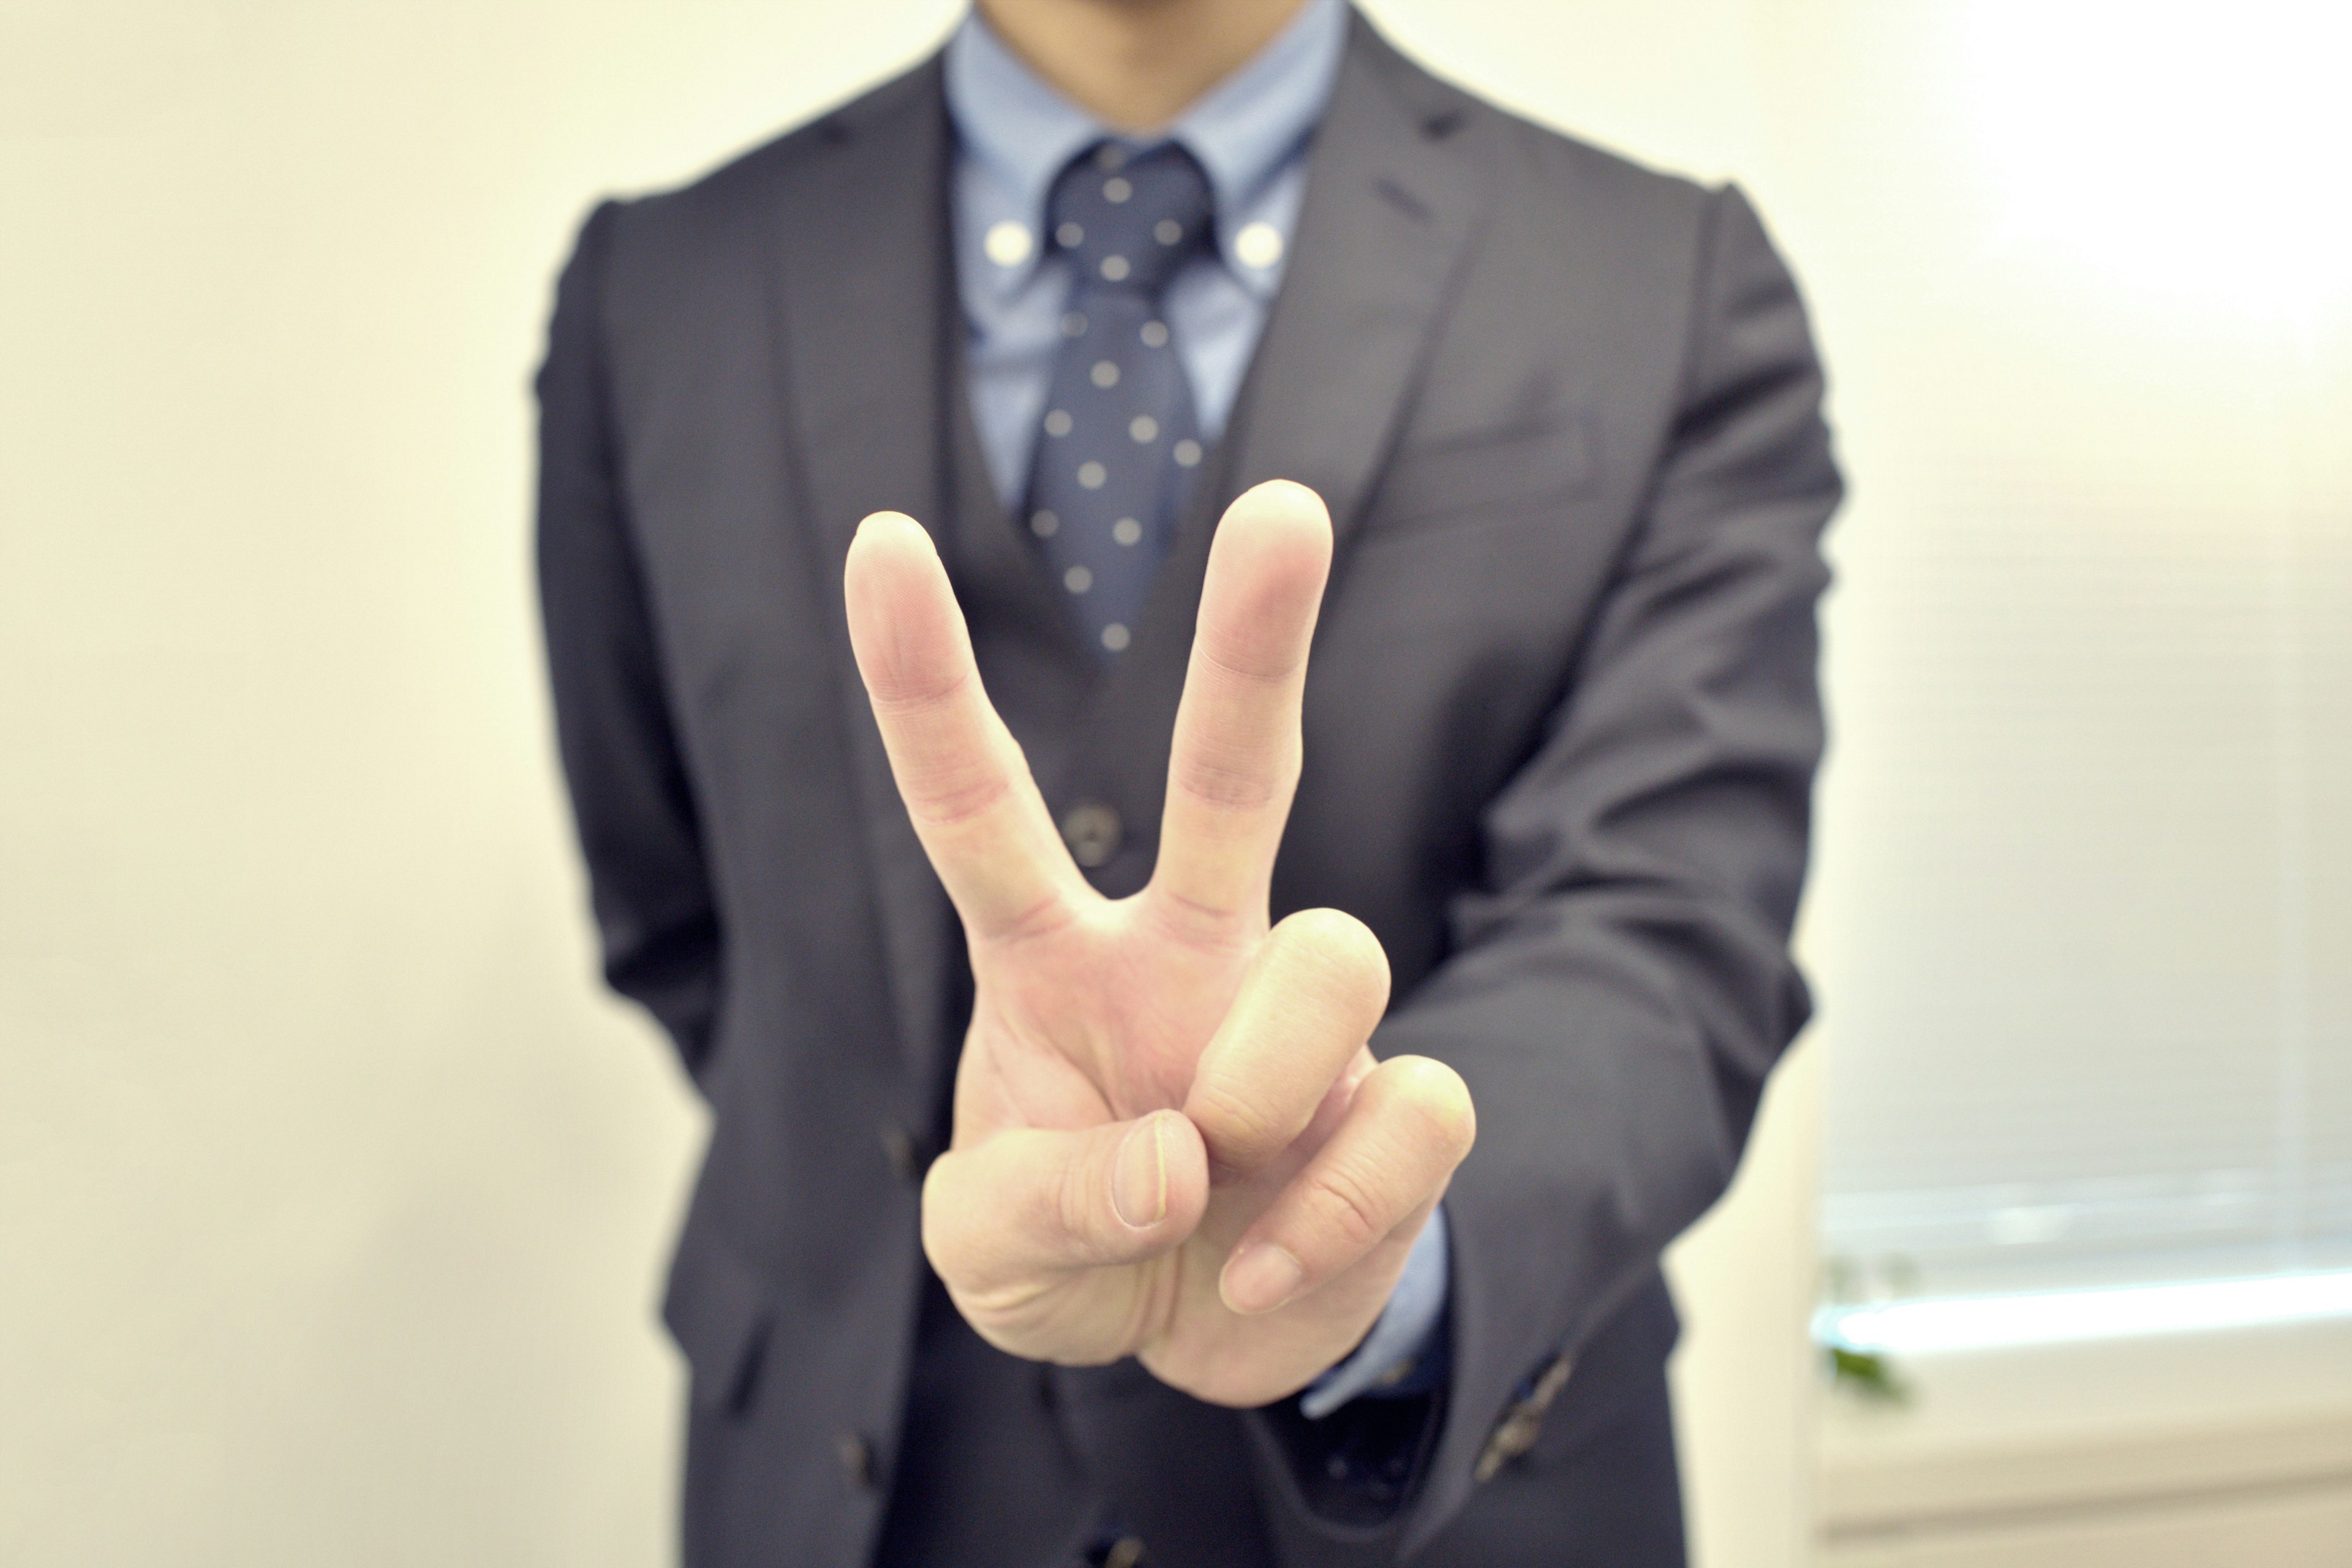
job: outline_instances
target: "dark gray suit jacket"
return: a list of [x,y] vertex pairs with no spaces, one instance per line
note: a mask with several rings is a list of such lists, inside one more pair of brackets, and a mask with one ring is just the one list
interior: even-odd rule
[[[1124,892],[1149,875],[1171,731],[1213,514],[1241,487],[1277,475],[1312,485],[1328,502],[1339,541],[1305,700],[1305,771],[1276,876],[1276,910],[1331,904],[1364,919],[1387,946],[1398,999],[1373,1046],[1450,1061],[1476,1097],[1481,1136],[1452,1186],[1451,1383],[1408,1415],[1393,1502],[1374,1504],[1324,1478],[1332,1427],[1196,1405],[1128,1366],[1015,1379],[1025,1404],[979,1430],[1050,1433],[1055,1477],[1138,1531],[1158,1563],[1644,1562],[1680,1552],[1659,1369],[1673,1337],[1657,1255],[1727,1184],[1769,1070],[1809,1009],[1785,946],[1805,863],[1810,786],[1822,740],[1815,680],[1819,534],[1841,491],[1820,409],[1822,379],[1796,290],[1744,199],[1658,175],[1503,114],[1404,62],[1360,20],[1318,143],[1287,273],[1200,511],[1185,527],[1129,651],[1103,675],[1053,615],[1010,640],[1062,672],[1048,804],[1109,805],[1125,835],[1097,884]],[[886,1508],[962,1510],[957,1538],[1030,1564],[1049,1562],[1087,1521],[996,1486],[892,1500],[923,1284],[917,1181],[961,1028],[953,919],[909,829],[848,653],[840,582],[859,517],[889,507],[968,537],[975,504],[946,245],[950,132],[935,60],[679,191],[597,209],[562,277],[542,374],[540,567],[557,718],[611,983],[659,1017],[714,1110],[714,1133],[673,1268],[665,1313],[692,1367],[687,1533],[691,1562],[857,1565],[872,1555]],[[1017,707],[1025,667],[1009,652],[986,674]]]

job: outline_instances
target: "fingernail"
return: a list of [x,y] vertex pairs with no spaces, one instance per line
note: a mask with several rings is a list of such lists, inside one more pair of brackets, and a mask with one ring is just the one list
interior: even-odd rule
[[1229,1263],[1223,1276],[1222,1292],[1228,1306],[1243,1314],[1264,1313],[1282,1306],[1297,1293],[1304,1277],[1304,1269],[1297,1258],[1278,1245],[1260,1241],[1243,1251]]
[[1162,1142],[1164,1118],[1156,1112],[1130,1130],[1114,1162],[1113,1205],[1122,1221],[1133,1228],[1148,1228],[1166,1216],[1168,1203],[1165,1155]]

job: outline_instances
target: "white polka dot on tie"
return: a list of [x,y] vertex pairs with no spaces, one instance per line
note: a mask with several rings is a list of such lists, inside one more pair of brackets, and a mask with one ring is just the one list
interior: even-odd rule
[[1074,338],[1083,335],[1087,326],[1087,318],[1081,312],[1072,311],[1065,314],[1060,321],[1061,330],[1066,336]]
[[1129,645],[1130,636],[1128,628],[1122,625],[1114,623],[1105,626],[1100,634],[1102,645],[1108,650],[1115,652],[1122,651]]
[[994,224],[986,232],[982,247],[990,260],[1003,268],[1016,267],[1027,260],[1033,251],[1034,238],[1028,227],[1016,220],[1006,219]]
[[1041,538],[1050,537],[1058,530],[1059,519],[1052,510],[1041,510],[1033,514],[1029,524],[1034,534]]
[[1165,323],[1156,320],[1146,322],[1140,329],[1140,339],[1145,345],[1154,348],[1163,347],[1168,343],[1170,337],[1169,329]]
[[1075,248],[1084,241],[1084,231],[1083,226],[1073,221],[1066,221],[1059,225],[1055,232],[1057,242],[1066,248]]
[[1114,282],[1122,281],[1129,275],[1131,266],[1124,257],[1114,254],[1105,257],[1099,264],[1099,269],[1104,279]]
[[1134,191],[1131,184],[1124,177],[1114,177],[1106,181],[1101,188],[1104,200],[1113,205],[1125,204],[1131,196]]
[[1260,269],[1270,268],[1281,259],[1285,247],[1282,235],[1270,223],[1260,221],[1244,226],[1234,238],[1235,254],[1245,266]]
[[1160,430],[1157,421],[1149,416],[1139,416],[1130,421],[1129,431],[1131,438],[1139,444],[1146,444],[1155,440]]
[[1064,573],[1064,581],[1066,590],[1075,595],[1084,595],[1092,587],[1093,575],[1089,569],[1083,565],[1073,565]]
[[1065,410],[1055,409],[1047,413],[1043,422],[1044,427],[1048,436],[1058,437],[1068,435],[1073,426],[1072,416]]
[[1198,442],[1186,437],[1176,442],[1172,449],[1173,459],[1181,467],[1190,468],[1196,466],[1202,460],[1202,449]]
[[1118,519],[1113,525],[1112,535],[1117,543],[1125,546],[1132,546],[1139,542],[1142,536],[1142,529],[1139,520],[1130,517]]
[[1089,374],[1092,383],[1099,388],[1107,389],[1116,385],[1119,378],[1119,369],[1115,362],[1108,360],[1096,362]]
[[1076,472],[1076,477],[1081,487],[1089,489],[1100,489],[1107,481],[1107,470],[1104,465],[1098,461],[1090,460],[1081,464]]
[[1127,160],[1127,151],[1116,142],[1107,142],[1096,150],[1095,160],[1097,167],[1107,172],[1122,168]]
[[1182,226],[1175,219],[1161,219],[1154,226],[1154,237],[1164,246],[1173,246],[1181,239],[1183,232]]

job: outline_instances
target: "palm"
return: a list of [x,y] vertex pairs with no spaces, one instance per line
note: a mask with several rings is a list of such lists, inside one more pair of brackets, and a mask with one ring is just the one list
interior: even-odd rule
[[967,1100],[960,1085],[958,1132],[982,1136],[1005,1125],[1079,1127],[1182,1106],[1202,1049],[1223,1017],[1265,925],[1226,941],[1171,942],[1146,929],[1141,900],[1085,903],[1055,931],[1014,941],[989,942],[974,951],[975,1007],[963,1068],[972,1093],[987,1092],[989,1101]]
[[[1377,1314],[1471,1131],[1466,1095],[1447,1069],[1412,1058],[1377,1067],[1363,1043],[1386,1004],[1386,965],[1370,931],[1336,911],[1308,911],[1268,931],[1266,885],[1297,776],[1298,691],[1329,547],[1319,503],[1297,487],[1262,487],[1230,511],[1215,544],[1174,745],[1160,861],[1145,891],[1115,902],[1095,894],[1066,858],[1015,748],[981,691],[960,616],[926,538],[903,520],[863,530],[849,565],[852,632],[903,796],[966,925],[977,987],[958,1079],[953,1143],[926,1184],[925,1243],[961,1310],[984,1336],[1018,1354],[1077,1364],[1136,1354],[1163,1380],[1205,1399],[1248,1405],[1291,1392],[1348,1351]],[[1287,1289],[1270,1292],[1243,1254],[1279,1256]]]

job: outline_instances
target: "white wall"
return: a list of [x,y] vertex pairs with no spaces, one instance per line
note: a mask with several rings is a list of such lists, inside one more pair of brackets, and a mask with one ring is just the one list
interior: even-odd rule
[[[0,1561],[30,1565],[639,1564],[667,1557],[677,1368],[652,1320],[656,1265],[698,1140],[698,1114],[646,1027],[598,996],[547,732],[527,574],[528,374],[569,229],[596,194],[676,180],[882,72],[944,32],[948,3],[606,5],[8,0],[0,16]],[[1746,6],[1721,1],[1446,5],[1381,5],[1405,40],[1528,107],[1708,174],[1738,169],[1774,208]],[[1743,1454],[1790,1441],[1801,1384],[1790,1372],[1812,1089],[1792,1079],[1737,1217],[1685,1258],[1694,1329],[1682,1373],[1701,1536],[1714,1568],[1789,1562],[1795,1495]],[[1752,1268],[1773,1279],[1770,1311],[1747,1310]]]

